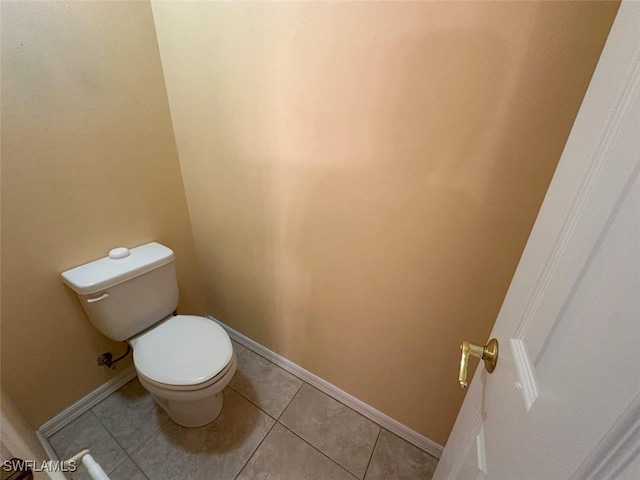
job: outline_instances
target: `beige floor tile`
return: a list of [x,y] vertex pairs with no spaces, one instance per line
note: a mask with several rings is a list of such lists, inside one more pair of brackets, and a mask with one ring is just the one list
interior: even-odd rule
[[437,465],[437,459],[384,429],[381,432],[366,475],[365,480],[430,480]]
[[281,425],[276,424],[236,480],[282,479],[301,480],[355,480],[355,477],[307,443]]
[[279,417],[296,393],[302,384],[301,380],[257,354],[247,349],[243,354],[238,357],[238,365],[236,373],[230,384],[232,388],[258,406],[264,411],[275,418]]
[[109,475],[110,480],[147,480],[147,478],[138,467],[131,459],[128,458],[121,464],[111,473]]
[[170,420],[168,416],[153,400],[151,396],[140,383],[136,378],[95,406],[92,410],[98,419],[125,450],[130,453],[136,449],[165,423]]
[[[113,480],[215,479],[234,480],[274,479],[381,480],[431,480],[438,460],[380,427],[344,405],[307,384],[241,345],[233,342],[234,350],[238,359],[238,371],[229,388],[225,390],[225,402],[222,413],[215,421],[205,427],[190,429],[177,426],[157,405],[136,378],[48,439],[62,460],[87,448]],[[72,480],[91,480],[86,469],[81,465]]]
[[[77,418],[50,437],[49,441],[61,460],[65,460],[75,455],[85,449],[89,449],[93,457],[101,466],[108,474],[126,458],[126,454],[123,450],[102,425],[91,411],[89,411]],[[80,465],[77,472],[73,476],[74,480],[91,479],[85,467]]]
[[274,424],[274,420],[228,387],[224,392],[225,398],[222,412],[218,418],[210,424],[199,428],[183,428],[170,421],[166,423],[131,456],[148,478],[153,480],[196,479],[233,479],[239,472]]
[[242,354],[245,350],[248,350],[244,346],[234,340],[231,340],[234,352],[236,356],[237,357]]
[[309,385],[305,383],[280,418],[280,422],[359,478],[363,478],[373,450],[380,427],[351,409]]

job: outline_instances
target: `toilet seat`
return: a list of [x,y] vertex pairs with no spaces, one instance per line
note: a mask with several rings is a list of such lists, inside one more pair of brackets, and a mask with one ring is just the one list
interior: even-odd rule
[[235,373],[236,364],[237,364],[235,356],[232,356],[232,359],[224,369],[208,381],[199,384],[189,385],[171,385],[158,382],[146,376],[139,371],[137,373],[141,381],[159,389],[174,392],[187,392],[191,391],[202,390],[221,381],[232,371]]
[[203,388],[215,382],[216,377],[229,368],[233,353],[231,342],[223,328],[213,321],[203,317],[188,315],[178,315],[169,317],[160,323],[130,340],[134,350],[133,355],[136,370],[148,380],[159,387],[174,390],[190,390]]

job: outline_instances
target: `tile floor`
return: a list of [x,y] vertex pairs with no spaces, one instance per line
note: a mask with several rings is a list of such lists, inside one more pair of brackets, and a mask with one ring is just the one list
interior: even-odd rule
[[[238,364],[237,373],[225,391],[225,402],[221,415],[209,425],[194,429],[183,428],[170,421],[135,378],[126,385],[48,439],[60,458],[67,458],[87,447],[113,480],[215,479],[228,480],[280,479],[285,480],[325,479],[330,480],[430,480],[437,463],[436,459],[234,341]],[[83,466],[73,475],[73,479],[90,479]]]

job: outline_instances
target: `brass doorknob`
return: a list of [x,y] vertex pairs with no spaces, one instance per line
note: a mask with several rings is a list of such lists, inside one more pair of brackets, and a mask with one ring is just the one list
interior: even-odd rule
[[498,341],[494,338],[489,341],[487,345],[482,346],[471,343],[467,341],[463,341],[460,348],[462,352],[459,375],[459,383],[461,388],[465,389],[468,387],[467,378],[467,372],[469,356],[474,356],[484,360],[485,367],[488,372],[492,373],[496,366],[498,358]]

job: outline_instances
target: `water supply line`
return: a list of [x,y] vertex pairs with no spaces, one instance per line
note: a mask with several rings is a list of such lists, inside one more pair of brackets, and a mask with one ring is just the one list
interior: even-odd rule
[[125,353],[113,360],[113,354],[110,352],[106,352],[100,355],[97,359],[97,364],[103,367],[107,370],[116,368],[116,363],[126,357],[131,351],[131,346],[127,341],[127,348]]
[[87,469],[92,480],[110,480],[108,476],[97,462],[93,458],[90,454],[90,451],[85,449],[69,459],[63,462],[64,469],[70,469],[77,466],[78,461],[81,461]]

